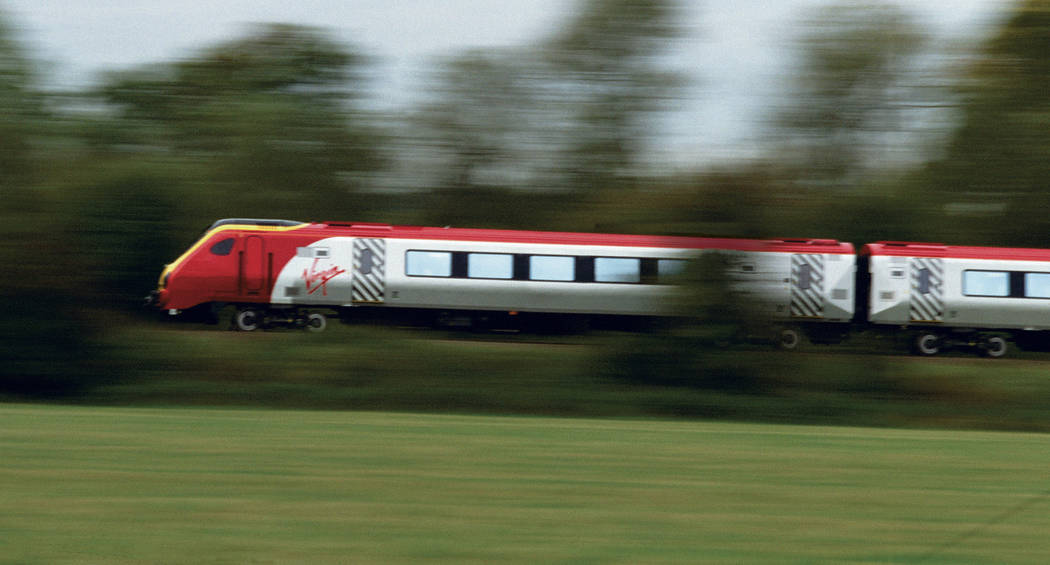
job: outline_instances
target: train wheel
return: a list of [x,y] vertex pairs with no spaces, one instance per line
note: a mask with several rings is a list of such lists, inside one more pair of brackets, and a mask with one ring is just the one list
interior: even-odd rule
[[259,311],[251,308],[239,310],[236,316],[235,321],[237,329],[243,331],[254,331],[259,328],[262,321],[262,316]]
[[785,328],[778,333],[777,340],[778,347],[783,350],[797,350],[802,342],[802,337],[798,330],[791,328]]
[[1008,346],[1006,341],[1004,338],[997,336],[991,336],[982,342],[982,351],[985,356],[992,358],[999,358],[1005,356],[1008,350]]
[[307,315],[305,328],[311,332],[320,332],[324,331],[327,325],[326,317],[322,314],[318,313],[311,313]]
[[921,355],[928,356],[937,355],[941,350],[941,338],[935,333],[919,333],[914,342],[915,348],[915,352]]

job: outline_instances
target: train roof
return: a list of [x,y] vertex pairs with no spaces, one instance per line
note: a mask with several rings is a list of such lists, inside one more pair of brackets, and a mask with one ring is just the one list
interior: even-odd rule
[[[852,244],[830,239],[755,239],[613,234],[600,233],[539,231],[437,227],[406,226],[374,223],[318,222],[307,224],[288,223],[280,231],[293,231],[299,233],[315,233],[323,236],[370,237],[454,241],[549,244],[596,246],[672,248],[697,249],[721,249],[735,251],[847,254],[855,253]],[[245,224],[243,229],[253,229],[253,224]]]
[[881,241],[876,243],[866,244],[861,251],[861,255],[943,258],[1000,260],[1050,261],[1050,249],[967,246],[956,246],[937,243]]

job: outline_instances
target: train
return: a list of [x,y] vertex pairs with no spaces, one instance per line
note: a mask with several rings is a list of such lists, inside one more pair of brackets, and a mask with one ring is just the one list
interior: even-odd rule
[[590,323],[625,323],[679,317],[673,298],[688,264],[706,253],[720,252],[733,290],[759,312],[775,344],[793,350],[803,342],[834,343],[858,331],[877,331],[907,338],[916,354],[933,355],[964,346],[991,358],[1006,355],[1010,342],[1023,349],[1050,350],[1050,250],[882,241],[859,247],[833,239],[748,239],[404,226],[386,224],[230,218],[216,221],[180,256],[164,268],[146,303],[173,316],[215,318],[219,311],[233,309],[232,325],[243,332],[284,325],[322,332],[333,314],[343,319],[403,318],[448,326],[503,327],[541,319]]

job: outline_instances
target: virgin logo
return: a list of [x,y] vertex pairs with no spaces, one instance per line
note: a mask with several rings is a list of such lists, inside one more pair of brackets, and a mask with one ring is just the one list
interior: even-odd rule
[[318,261],[320,260],[315,258],[309,269],[304,269],[302,277],[306,284],[307,294],[313,294],[320,288],[323,296],[327,296],[327,282],[346,271],[334,265],[328,269],[318,270]]

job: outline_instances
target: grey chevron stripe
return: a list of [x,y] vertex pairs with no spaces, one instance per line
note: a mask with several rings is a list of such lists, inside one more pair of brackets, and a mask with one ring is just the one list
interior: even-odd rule
[[367,239],[359,238],[354,240],[352,257],[353,267],[352,297],[353,302],[380,303],[384,301],[385,283],[385,239]]
[[822,318],[824,314],[824,298],[823,294],[824,278],[824,256],[817,254],[795,254],[792,258],[790,282],[791,286],[790,299],[790,311],[792,317]]
[[938,258],[911,258],[910,287],[910,303],[909,312],[911,321],[932,322],[943,322],[944,305],[943,296],[943,260]]

